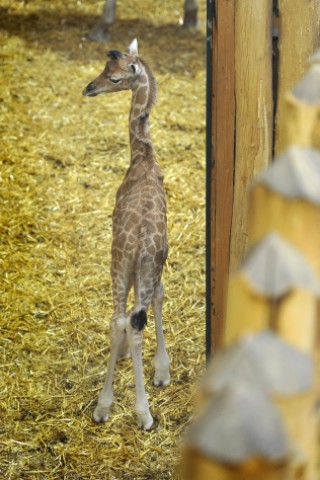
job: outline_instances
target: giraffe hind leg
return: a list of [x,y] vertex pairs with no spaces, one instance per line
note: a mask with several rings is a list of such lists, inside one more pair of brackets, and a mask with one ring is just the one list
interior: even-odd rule
[[117,361],[127,358],[131,358],[131,354],[126,331],[124,337],[119,346],[118,352],[117,355]]
[[164,287],[162,282],[155,288],[155,290],[152,299],[152,305],[154,313],[155,322],[156,330],[157,346],[154,361],[155,372],[153,381],[154,385],[159,386],[166,386],[170,384],[170,361],[166,349],[163,331],[162,312],[162,307],[164,295]]
[[138,330],[139,331],[143,330],[145,326],[147,323],[147,315],[145,310],[140,310],[139,312],[135,313],[132,314],[130,320],[132,328],[134,328]]
[[110,353],[106,378],[104,385],[98,397],[98,403],[93,414],[93,418],[96,423],[104,422],[108,419],[110,410],[113,400],[113,380],[116,361],[124,354],[128,355],[128,346],[126,329],[127,323],[126,305],[128,294],[132,284],[130,272],[124,268],[119,274],[112,267],[113,282],[114,313],[110,323],[110,334],[111,340]]
[[146,394],[144,382],[142,354],[143,333],[147,318],[145,310],[140,310],[130,315],[127,322],[127,332],[132,358],[135,379],[136,395],[136,399],[135,408],[138,419],[138,426],[145,430],[150,430],[153,425],[153,418],[150,413],[148,400]]

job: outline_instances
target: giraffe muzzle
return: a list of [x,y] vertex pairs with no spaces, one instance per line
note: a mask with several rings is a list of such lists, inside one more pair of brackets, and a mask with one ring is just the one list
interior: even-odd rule
[[95,92],[95,87],[93,82],[92,82],[90,83],[89,83],[83,91],[84,92],[82,92],[84,96],[88,96],[93,97],[98,95],[99,94]]

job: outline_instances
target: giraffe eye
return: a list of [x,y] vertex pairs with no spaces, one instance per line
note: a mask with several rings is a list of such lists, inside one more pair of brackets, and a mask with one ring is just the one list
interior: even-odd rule
[[118,78],[114,78],[110,77],[109,79],[112,83],[116,84],[120,82],[122,79]]

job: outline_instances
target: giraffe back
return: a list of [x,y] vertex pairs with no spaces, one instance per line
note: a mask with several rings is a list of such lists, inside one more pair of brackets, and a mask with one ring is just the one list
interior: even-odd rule
[[162,267],[167,257],[168,248],[167,241],[167,230],[166,207],[165,193],[163,183],[163,176],[160,168],[157,162],[153,162],[153,164],[143,165],[139,162],[130,165],[124,180],[118,190],[116,198],[116,203],[113,214],[113,254],[120,254],[133,262],[142,257],[153,257],[154,263]]

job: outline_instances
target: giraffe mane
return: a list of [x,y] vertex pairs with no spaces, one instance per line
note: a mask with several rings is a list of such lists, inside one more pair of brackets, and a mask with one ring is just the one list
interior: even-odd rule
[[146,113],[149,113],[152,108],[155,104],[157,99],[157,82],[154,74],[149,64],[139,57],[139,59],[141,63],[144,67],[146,71],[147,75],[149,79],[150,89],[148,101],[146,107]]

